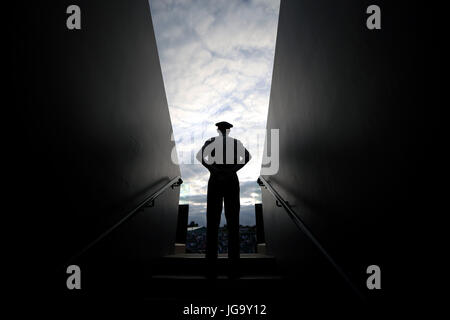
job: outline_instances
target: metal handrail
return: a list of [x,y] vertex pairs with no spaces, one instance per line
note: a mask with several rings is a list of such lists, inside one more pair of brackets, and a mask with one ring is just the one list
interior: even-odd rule
[[340,275],[348,284],[357,295],[365,302],[365,297],[360,291],[354,284],[343,270],[325,249],[319,241],[313,234],[299,216],[295,212],[291,207],[288,202],[283,199],[279,194],[270,184],[264,177],[260,176],[257,180],[258,185],[267,189],[275,198],[278,206],[284,208],[297,227],[306,234],[306,235],[313,243],[325,257]]
[[70,259],[67,263],[68,265],[73,261],[78,258],[95,245],[116,229],[123,223],[143,208],[146,207],[153,207],[155,199],[168,189],[170,187],[172,188],[180,186],[183,182],[180,176],[176,176],[167,183],[162,187],[155,192],[148,196],[142,201],[132,210],[116,223],[101,234],[93,241]]

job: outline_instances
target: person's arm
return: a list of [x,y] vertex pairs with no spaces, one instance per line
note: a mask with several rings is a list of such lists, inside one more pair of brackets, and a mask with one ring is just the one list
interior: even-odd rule
[[244,163],[240,163],[236,165],[236,171],[240,170],[243,167],[248,163],[251,159],[252,158],[250,153],[249,152],[245,147],[244,150],[245,148]]
[[205,143],[196,155],[196,159],[206,168],[211,172],[216,171],[217,171],[217,167],[216,169],[213,165],[206,163],[204,156],[204,150],[209,143],[207,142],[205,142]]
[[196,159],[203,165],[205,165],[204,159],[203,156],[204,145],[198,152],[196,155]]

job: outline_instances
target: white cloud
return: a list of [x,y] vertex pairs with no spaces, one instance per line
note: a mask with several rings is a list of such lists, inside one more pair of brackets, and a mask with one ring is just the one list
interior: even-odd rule
[[[245,183],[256,181],[260,171],[263,143],[257,144],[256,130],[265,129],[269,99],[279,7],[279,0],[217,0],[213,1],[201,0],[149,0],[165,86],[179,159],[201,148],[203,142],[189,137],[196,136],[206,139],[217,134],[214,123],[220,121],[230,121],[234,126],[230,135],[242,141],[254,158],[238,173],[241,183],[241,203],[247,205],[254,203],[260,195],[260,190]],[[182,201],[194,196],[202,196],[203,200],[197,199],[195,203],[190,203],[191,214],[205,214],[205,205],[199,205],[206,201],[206,188],[209,174],[206,169],[197,164],[181,164],[181,171],[185,184],[182,190]],[[246,192],[248,188],[252,189],[252,194]]]

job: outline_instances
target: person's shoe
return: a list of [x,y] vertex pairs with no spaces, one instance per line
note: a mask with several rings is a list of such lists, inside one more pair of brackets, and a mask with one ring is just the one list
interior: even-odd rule
[[218,275],[217,272],[213,271],[208,271],[206,274],[206,278],[210,280],[212,280],[217,279]]
[[228,278],[231,279],[239,279],[240,275],[240,269],[238,264],[236,263],[233,263],[229,269],[228,274]]
[[214,260],[210,260],[207,265],[206,278],[209,279],[217,279],[218,275],[216,261]]
[[239,279],[240,277],[240,273],[237,271],[232,271],[228,273],[228,278],[231,279]]

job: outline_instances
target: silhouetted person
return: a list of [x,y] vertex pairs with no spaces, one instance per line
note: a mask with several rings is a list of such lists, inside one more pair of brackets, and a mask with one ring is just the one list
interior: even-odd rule
[[196,158],[210,171],[210,177],[208,182],[207,205],[207,234],[206,255],[209,265],[209,275],[215,276],[218,246],[218,232],[223,202],[225,209],[225,216],[227,221],[228,237],[228,256],[231,263],[230,276],[236,276],[238,271],[238,265],[240,250],[239,235],[240,190],[238,177],[236,172],[242,168],[251,159],[251,155],[239,140],[232,138],[228,136],[230,129],[234,126],[227,122],[219,122],[215,124],[218,128],[219,136],[208,139],[197,154]]

